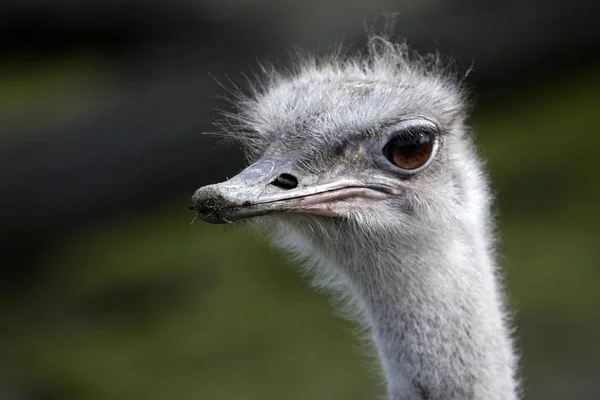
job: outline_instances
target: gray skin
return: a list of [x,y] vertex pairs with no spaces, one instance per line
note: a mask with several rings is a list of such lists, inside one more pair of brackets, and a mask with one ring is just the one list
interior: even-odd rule
[[[224,182],[200,188],[193,196],[193,206],[201,219],[214,224],[246,220],[270,235],[274,242],[305,259],[319,283],[346,297],[356,310],[355,316],[369,328],[386,382],[389,400],[430,399],[517,399],[518,387],[515,377],[516,361],[494,255],[494,240],[488,184],[464,123],[466,116],[464,96],[457,80],[441,67],[437,59],[424,59],[411,55],[404,46],[373,35],[369,41],[368,54],[344,58],[335,55],[328,59],[301,59],[297,70],[284,74],[265,69],[262,84],[253,88],[251,96],[237,96],[238,112],[228,116],[222,127],[244,147],[250,165],[238,175]],[[383,147],[392,137],[420,130],[433,133],[434,151],[421,167],[411,170],[396,167],[383,154]]]

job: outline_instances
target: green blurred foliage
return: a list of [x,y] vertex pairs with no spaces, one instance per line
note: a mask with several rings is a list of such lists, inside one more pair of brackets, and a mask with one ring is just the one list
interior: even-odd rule
[[99,104],[103,97],[102,85],[108,77],[104,75],[101,61],[89,55],[83,56],[72,55],[64,58],[31,61],[27,60],[12,61],[8,59],[3,61],[0,65],[0,137],[15,130],[20,131],[25,127],[36,126],[46,123],[66,123],[72,120],[85,117],[88,111]]
[[[337,316],[327,295],[314,292],[293,263],[243,228],[190,224],[192,216],[187,210],[190,193],[174,194],[172,203],[73,233],[35,261],[43,272],[31,285],[31,291],[4,300],[0,309],[2,375],[62,399],[231,399],[374,399],[383,393],[368,346],[355,340],[359,328]],[[472,122],[496,190],[500,241],[499,257],[505,273],[507,289],[515,317],[526,395],[531,399],[592,398],[600,392],[596,382],[600,369],[600,291],[600,248],[598,244],[600,181],[597,176],[600,139],[600,77],[595,69],[519,91],[508,99],[501,99],[477,109]]]

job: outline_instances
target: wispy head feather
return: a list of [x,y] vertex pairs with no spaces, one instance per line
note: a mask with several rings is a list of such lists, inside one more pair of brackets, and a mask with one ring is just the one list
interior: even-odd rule
[[[339,125],[350,124],[355,120],[362,118],[364,123],[376,123],[376,119],[393,118],[394,114],[409,111],[417,106],[435,109],[436,114],[449,120],[464,114],[465,96],[452,63],[436,54],[422,56],[411,50],[405,42],[394,42],[385,35],[370,34],[367,41],[366,53],[360,51],[349,53],[342,45],[322,56],[295,50],[289,68],[278,68],[268,63],[259,64],[259,69],[251,76],[246,77],[246,86],[229,89],[234,112],[222,112],[222,118],[214,124],[243,146],[249,159],[253,159],[264,151],[273,139],[273,135],[296,129],[308,128],[316,120],[324,121],[335,116]],[[378,91],[379,102],[360,103],[370,91]],[[352,110],[352,117],[349,121],[342,112]]]

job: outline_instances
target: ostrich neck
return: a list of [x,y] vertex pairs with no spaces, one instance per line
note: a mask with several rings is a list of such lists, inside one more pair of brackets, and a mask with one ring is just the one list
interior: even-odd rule
[[[342,261],[356,299],[364,310],[387,382],[390,399],[396,400],[471,399],[491,400],[502,399],[516,399],[515,384],[513,376],[514,358],[508,330],[505,324],[501,292],[496,278],[492,259],[488,253],[485,238],[470,238],[458,232],[449,232],[436,243],[429,238],[425,240],[406,238],[395,241],[414,244],[397,245],[392,248],[345,256]],[[428,243],[418,247],[413,243]]]

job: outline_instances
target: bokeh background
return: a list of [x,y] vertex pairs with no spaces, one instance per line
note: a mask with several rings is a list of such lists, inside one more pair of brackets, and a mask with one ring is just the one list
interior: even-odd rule
[[200,132],[211,131],[215,108],[227,109],[218,80],[231,88],[262,59],[286,66],[291,44],[310,50],[324,50],[342,41],[352,50],[365,44],[365,24],[385,25],[380,13],[396,13],[394,32],[420,52],[437,51],[454,58],[459,69],[474,68],[467,80],[476,103],[471,121],[494,184],[505,280],[515,316],[525,393],[528,399],[600,399],[600,168],[600,32],[595,1],[573,0],[373,0],[284,2],[276,0],[182,0],[158,1],[2,0],[0,12],[0,400],[127,399],[238,400],[267,399],[375,399],[383,393],[366,348],[354,341],[356,327],[333,313],[327,295],[315,293],[287,258],[244,230],[190,223],[189,199],[196,187],[231,176],[244,165],[239,149],[222,145]]

